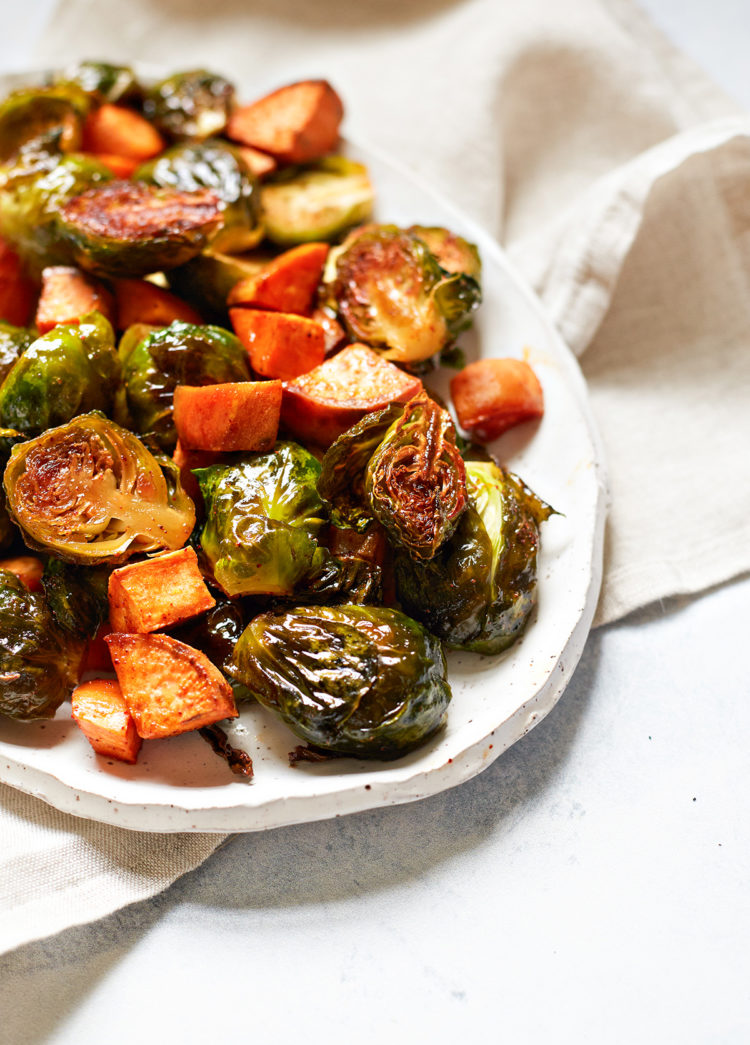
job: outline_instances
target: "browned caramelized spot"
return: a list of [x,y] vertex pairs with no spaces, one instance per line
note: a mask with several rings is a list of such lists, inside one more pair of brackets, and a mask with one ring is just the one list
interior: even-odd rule
[[112,455],[98,438],[83,439],[76,433],[71,433],[52,444],[42,444],[30,450],[26,459],[25,470],[16,483],[16,502],[20,513],[43,518],[48,525],[57,524],[62,531],[73,532],[97,511],[91,506],[95,499],[85,496],[85,491],[107,479],[115,467]]
[[252,757],[244,751],[231,745],[224,730],[215,724],[199,729],[200,735],[207,741],[217,755],[225,759],[231,771],[236,775],[244,777],[248,781],[252,780],[254,773]]
[[115,181],[90,189],[69,201],[63,208],[63,218],[89,234],[118,240],[139,241],[197,230],[220,220],[220,200],[211,190],[205,189],[189,192],[156,187],[136,182]]
[[310,746],[300,746],[295,747],[288,755],[289,764],[292,768],[301,762],[320,763],[333,759],[347,757],[341,753],[332,751],[328,751]]

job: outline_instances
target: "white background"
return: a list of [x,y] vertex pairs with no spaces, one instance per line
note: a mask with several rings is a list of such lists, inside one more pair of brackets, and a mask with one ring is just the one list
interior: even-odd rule
[[[670,600],[592,634],[569,689],[549,718],[478,778],[452,792],[409,806],[236,838],[199,869],[153,900],[0,958],[0,1043],[177,1042],[426,1042],[481,1041],[567,1043],[745,1043],[750,1041],[750,763],[749,580],[745,578],[695,600]],[[731,94],[750,106],[750,0],[647,0],[643,5],[679,46],[702,63]],[[51,5],[47,0],[2,2],[7,68],[22,66]]]

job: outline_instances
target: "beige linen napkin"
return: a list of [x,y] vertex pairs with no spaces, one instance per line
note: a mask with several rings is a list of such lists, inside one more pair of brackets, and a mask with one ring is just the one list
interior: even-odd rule
[[[629,0],[528,0],[523,4],[500,4],[491,0],[254,0],[160,0],[132,0],[126,5],[98,0],[67,0],[59,5],[37,51],[40,65],[55,65],[82,56],[151,61],[169,69],[208,66],[232,75],[248,99],[284,82],[309,76],[330,78],[347,101],[347,132],[390,152],[434,184],[505,243],[582,363],[608,453],[612,493],[604,588],[598,614],[600,624],[664,595],[696,591],[750,568],[750,488],[739,478],[750,439],[750,286],[750,121],[665,41]],[[0,791],[0,831],[6,843],[0,873],[10,884],[0,894],[0,950],[94,917],[155,892],[208,855],[219,838],[133,835],[76,821],[7,790]],[[25,913],[7,923],[10,895]]]

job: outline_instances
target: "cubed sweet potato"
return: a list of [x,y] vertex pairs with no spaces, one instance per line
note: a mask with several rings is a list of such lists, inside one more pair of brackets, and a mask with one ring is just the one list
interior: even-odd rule
[[142,741],[136,729],[134,720],[128,709],[117,680],[95,679],[80,684],[72,693],[72,716],[87,738],[96,753],[104,757],[117,759],[132,764],[136,762]]
[[112,296],[102,283],[77,268],[69,266],[52,266],[44,269],[42,273],[42,288],[36,312],[36,325],[41,335],[58,325],[76,323],[85,315],[95,310],[99,311],[112,322],[114,321],[114,306]]
[[203,322],[201,315],[190,305],[169,291],[147,280],[123,278],[115,280],[115,294],[117,305],[118,329],[123,330],[136,323],[143,323],[155,326],[165,326],[175,321],[199,324]]
[[310,316],[317,288],[321,278],[329,247],[327,243],[307,243],[286,251],[273,260],[256,275],[241,280],[232,288],[226,303],[231,306],[244,306],[306,316]]
[[252,368],[255,372],[264,377],[290,380],[308,372],[323,362],[325,355],[325,334],[322,327],[314,321],[298,315],[244,308],[230,308],[230,319],[237,335],[248,351]]
[[4,241],[0,240],[0,319],[17,326],[26,326],[32,314],[37,295],[36,285],[26,275],[20,258]]
[[325,341],[325,350],[327,356],[346,341],[346,333],[333,314],[325,308],[319,307],[313,310],[310,318],[319,323],[323,329]]
[[107,103],[91,111],[86,119],[83,131],[82,148],[84,152],[125,157],[142,162],[159,154],[165,147],[165,142],[154,126],[140,114],[129,108]]
[[93,637],[88,640],[81,666],[81,675],[87,672],[113,672],[113,667],[111,657],[105,639],[112,630],[108,621],[102,623]]
[[383,408],[392,402],[405,402],[421,389],[422,383],[418,377],[406,373],[364,344],[356,343],[345,348],[313,370],[285,384],[282,405],[282,421],[289,430],[301,438],[325,447],[369,412]]
[[184,446],[178,438],[173,455],[173,460],[180,470],[180,478],[181,484],[186,493],[190,496],[198,508],[202,509],[203,501],[197,478],[193,474],[193,469],[206,467],[217,462],[220,458],[220,453],[216,452],[192,449]]
[[42,587],[41,579],[44,569],[44,564],[40,559],[34,556],[25,555],[5,559],[0,561],[0,569],[7,570],[15,574],[29,591],[40,591]]
[[238,150],[245,163],[252,173],[258,178],[262,178],[274,172],[278,166],[277,161],[271,156],[249,146],[238,146]]
[[116,632],[147,633],[169,627],[203,613],[216,604],[205,584],[199,567],[196,553],[192,548],[186,547],[118,568],[110,574],[108,590],[111,629]]
[[202,652],[172,638],[161,634],[136,634],[116,632],[108,636],[107,641],[125,702],[134,720],[138,734],[145,739],[170,736],[201,728],[223,719],[238,716],[232,689],[221,673]]
[[174,395],[174,419],[180,441],[185,448],[223,452],[248,451],[266,451],[272,449],[277,437],[282,397],[282,385],[280,381],[262,381],[218,384],[199,387],[177,386]]
[[340,124],[343,116],[343,106],[340,98],[330,84],[322,80],[308,80],[285,86],[251,104],[237,108],[229,119],[227,133],[231,139],[269,154],[284,163],[304,163],[318,158],[333,150],[338,141]]
[[460,427],[479,442],[488,442],[498,437],[507,430],[525,421],[542,417],[544,410],[543,392],[536,374],[527,362],[513,358],[485,359],[470,364],[451,379],[451,393]]
[[101,153],[93,155],[95,159],[110,170],[118,179],[129,179],[140,165],[140,161],[131,157],[121,156],[110,154]]

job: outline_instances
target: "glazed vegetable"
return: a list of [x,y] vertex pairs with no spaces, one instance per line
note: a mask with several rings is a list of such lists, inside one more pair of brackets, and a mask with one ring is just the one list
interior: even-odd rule
[[94,566],[90,567],[76,566],[50,556],[45,566],[41,581],[50,610],[60,628],[67,632],[82,638],[92,639],[102,623],[106,620],[109,608],[107,595],[110,570],[107,566]]
[[380,607],[346,606],[298,608],[282,613],[266,613],[255,618],[242,635],[235,652],[236,674],[264,706],[276,712],[295,734],[316,747],[357,757],[389,759],[401,756],[426,741],[443,723],[450,696],[441,644],[420,625],[398,611]]
[[86,92],[97,95],[105,102],[135,101],[140,98],[142,91],[133,71],[130,67],[100,61],[86,60],[73,65],[54,77],[54,83],[76,83]]
[[29,592],[20,579],[8,570],[0,570],[0,625],[3,637],[0,643],[0,714],[23,720],[51,718],[59,706],[70,694],[76,684],[84,644],[63,632],[55,623],[42,592]]
[[446,228],[415,225],[406,230],[421,240],[437,260],[443,270],[452,274],[464,274],[471,277],[479,283],[481,276],[481,260],[476,246]]
[[39,591],[43,590],[42,577],[44,570],[44,562],[37,556],[21,555],[6,559],[0,560],[0,569],[9,571],[15,574],[29,591]]
[[281,381],[242,382],[199,387],[177,386],[174,395],[174,420],[179,439],[186,448],[218,452],[268,451],[273,449],[278,433],[282,395]]
[[143,105],[144,114],[156,127],[170,138],[178,140],[203,140],[222,133],[226,125],[233,105],[234,95],[234,86],[223,77],[202,69],[198,69],[175,74],[159,82],[147,91]]
[[173,398],[176,385],[198,386],[249,380],[251,376],[245,349],[232,333],[219,327],[175,322],[168,327],[153,330],[134,345],[127,354],[123,364],[123,380],[126,392],[127,410],[136,432],[153,434],[160,446],[172,449],[177,437],[173,417]]
[[317,572],[327,557],[327,551],[318,543],[317,536],[324,522],[323,507],[316,488],[321,465],[310,453],[295,443],[279,442],[274,452],[246,455],[229,464],[218,464],[196,472],[206,507],[206,522],[201,534],[200,544],[217,584],[230,596],[254,594],[292,595],[296,585]]
[[89,153],[117,156],[141,163],[159,154],[165,147],[165,142],[153,126],[137,112],[124,106],[105,103],[89,113],[83,127],[82,150]]
[[228,143],[217,139],[202,142],[177,144],[153,160],[137,169],[134,179],[156,186],[190,192],[206,189],[212,190],[221,202],[222,212],[222,227],[212,240],[212,249],[219,252],[240,253],[256,246],[263,236],[260,203],[260,194],[255,177],[240,156],[237,150]]
[[253,370],[262,377],[292,380],[322,364],[325,357],[325,334],[323,328],[314,320],[294,314],[247,308],[230,308],[230,318],[234,329],[247,350]]
[[155,458],[134,435],[98,414],[91,412],[14,447],[3,477],[9,513],[21,529],[28,547],[49,551],[65,561],[86,565],[124,562],[131,554],[163,548],[174,549],[184,546],[196,521],[193,504],[179,485],[178,470],[166,475]]
[[166,274],[170,287],[181,297],[192,302],[210,318],[227,324],[227,298],[234,285],[240,280],[258,274],[271,259],[269,254],[258,251],[241,256],[212,253],[202,253],[185,264],[169,270]]
[[0,162],[4,163],[16,157],[21,151],[63,153],[76,151],[81,145],[83,121],[91,106],[91,98],[75,84],[62,84],[46,88],[22,88],[10,94],[0,105]]
[[524,631],[536,601],[539,525],[552,511],[515,476],[490,462],[466,462],[466,474],[470,503],[454,535],[429,562],[418,562],[404,552],[397,553],[395,565],[398,597],[405,611],[413,615],[451,648],[461,648],[487,654],[500,653],[516,641]]
[[392,225],[371,225],[355,232],[329,256],[330,294],[337,306],[339,315],[350,336],[382,350],[385,358],[403,363],[419,363],[438,353],[469,323],[471,314],[480,302],[479,286],[474,280],[462,275],[448,275],[419,238]]
[[142,741],[136,730],[134,721],[122,696],[121,688],[116,681],[107,679],[95,679],[81,684],[73,691],[71,702],[72,717],[89,741],[96,753],[108,758],[113,758],[132,764],[136,762]]
[[276,176],[263,183],[261,195],[267,236],[275,243],[284,246],[319,240],[331,240],[370,217],[374,202],[374,191],[365,166],[341,156],[329,156],[309,166],[283,170]]
[[114,336],[111,326],[101,314],[95,312],[81,319],[79,324],[58,326],[32,343],[18,359],[0,387],[0,425],[29,434],[38,434],[53,426],[62,424],[78,414],[94,410],[109,411],[120,376],[120,365],[114,346]]
[[3,381],[21,355],[36,339],[35,333],[27,328],[15,326],[8,322],[0,321],[0,384]]
[[226,303],[231,306],[242,306],[310,316],[329,248],[328,244],[312,242],[286,251],[271,261],[257,274],[242,279],[232,287]]
[[58,225],[59,236],[79,266],[100,275],[138,276],[179,265],[198,254],[208,243],[221,224],[221,202],[211,190],[188,192],[160,188],[138,182],[117,181],[110,184],[90,189],[71,199],[61,207]]
[[343,106],[340,98],[330,84],[323,80],[308,80],[287,85],[252,103],[235,110],[228,123],[227,132],[230,138],[269,154],[285,163],[295,164],[317,159],[333,149],[338,141],[340,124],[343,114]]
[[108,594],[110,624],[113,631],[136,633],[147,633],[167,628],[204,612],[214,606],[214,601],[203,580],[194,548],[187,547],[176,551],[162,554],[115,569],[109,577]]
[[253,699],[248,689],[230,674],[234,649],[245,627],[242,608],[238,600],[231,600],[219,592],[215,592],[216,605],[200,616],[177,627],[173,628],[170,632],[173,637],[186,644],[202,650],[215,666],[220,669],[234,691],[235,701]]
[[202,321],[200,314],[190,305],[163,288],[146,280],[122,278],[115,281],[118,329],[125,330],[136,324],[146,324],[158,326],[165,326],[175,321],[201,325]]
[[61,324],[74,324],[89,313],[98,310],[111,324],[114,320],[114,303],[109,291],[103,284],[72,266],[49,266],[42,271],[42,288],[36,311],[36,327],[40,334],[44,334]]
[[528,363],[521,359],[505,358],[501,359],[483,359],[468,365],[451,379],[451,393],[460,426],[480,443],[488,442],[498,437],[507,430],[523,422],[541,417],[544,411],[543,391],[536,375]]

